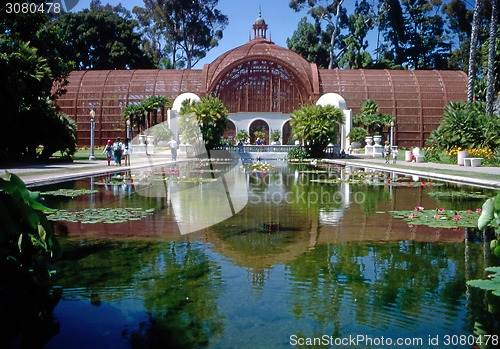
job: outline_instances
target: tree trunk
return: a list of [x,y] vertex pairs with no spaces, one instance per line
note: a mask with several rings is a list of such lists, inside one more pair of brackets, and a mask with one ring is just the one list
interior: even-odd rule
[[476,57],[477,53],[476,50],[478,41],[480,25],[481,17],[481,13],[483,4],[482,0],[476,0],[475,5],[473,19],[471,35],[471,39],[469,53],[469,68],[468,73],[467,96],[467,102],[472,104],[474,97],[474,84],[476,76]]
[[495,48],[497,36],[498,16],[498,0],[491,0],[492,7],[492,11],[490,27],[489,46],[488,58],[487,79],[486,107],[486,114],[493,114],[494,91],[495,79]]
[[341,8],[341,6],[344,0],[337,0],[336,17],[335,15],[334,31],[333,31],[330,43],[330,57],[328,69],[333,69],[335,65],[336,59],[334,51],[334,47],[338,30],[338,21]]

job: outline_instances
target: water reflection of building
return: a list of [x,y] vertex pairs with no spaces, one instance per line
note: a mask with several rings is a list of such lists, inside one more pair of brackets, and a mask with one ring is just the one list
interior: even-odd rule
[[[246,43],[222,54],[211,63],[198,70],[130,70],[74,71],[69,75],[65,93],[56,102],[63,112],[76,120],[79,145],[89,145],[90,127],[89,110],[93,108],[96,114],[96,144],[104,144],[107,139],[125,135],[126,125],[120,114],[125,106],[139,103],[145,98],[155,95],[163,95],[174,101],[186,92],[201,96],[212,94],[219,97],[230,111],[230,118],[226,137],[234,136],[237,130],[255,131],[263,129],[267,138],[270,132],[278,128],[282,133],[282,143],[286,144],[291,138],[289,121],[291,111],[318,102],[323,96],[334,93],[340,96],[354,114],[358,113],[362,104],[368,99],[375,99],[383,113],[397,116],[396,143],[401,146],[422,145],[432,130],[437,127],[445,107],[449,101],[465,100],[467,74],[460,71],[427,71],[360,69],[353,70],[319,69],[314,62],[309,62],[294,52],[274,44],[267,36],[267,24],[260,15],[253,25],[253,37]],[[158,120],[176,119],[171,111],[164,109],[158,115]]]

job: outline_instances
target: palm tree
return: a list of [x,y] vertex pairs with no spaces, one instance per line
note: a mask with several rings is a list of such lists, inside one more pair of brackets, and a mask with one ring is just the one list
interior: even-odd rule
[[[151,96],[151,97],[144,99],[141,103],[148,116],[146,120],[147,124],[147,128],[156,125],[158,122],[157,117],[157,113],[160,108],[163,111],[161,112],[162,116],[162,121],[164,121],[164,112],[163,110],[165,106],[170,105],[170,101],[167,97],[163,96]],[[152,112],[153,114],[153,120],[149,119]]]
[[344,123],[344,117],[342,112],[337,108],[329,105],[325,106],[314,105],[312,106],[306,106],[298,110],[293,111],[290,122],[294,138],[299,139],[303,139],[307,149],[310,155],[315,158],[322,157],[323,153],[329,142],[336,142],[338,133],[338,125]]
[[[198,102],[183,103],[180,114],[187,117],[186,122],[191,130],[194,121],[198,126],[206,148],[209,151],[215,148],[219,145],[221,136],[227,127],[228,114],[227,110],[219,98],[207,95]],[[189,115],[194,116],[196,118],[189,118]],[[181,128],[184,126],[181,122]]]
[[126,106],[123,110],[122,114],[122,118],[126,120],[130,120],[133,128],[133,125],[137,125],[138,131],[139,134],[141,131],[141,125],[144,125],[145,117],[145,111],[143,106],[141,105],[131,104]]
[[491,0],[492,10],[490,27],[489,48],[488,57],[487,80],[486,105],[486,114],[492,115],[493,113],[494,87],[495,81],[495,49],[497,36],[498,16],[498,0]]
[[483,0],[476,0],[475,3],[473,18],[470,47],[469,52],[469,67],[468,74],[467,97],[467,102],[472,104],[474,96],[474,84],[476,76],[476,51],[478,40],[480,28],[481,14],[483,4]]

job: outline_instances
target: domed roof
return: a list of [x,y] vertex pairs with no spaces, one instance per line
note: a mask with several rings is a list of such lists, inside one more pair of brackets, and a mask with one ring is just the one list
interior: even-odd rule
[[208,92],[212,91],[214,87],[230,70],[239,65],[248,62],[273,62],[281,65],[289,71],[301,81],[306,89],[312,94],[313,92],[313,68],[317,73],[317,69],[314,63],[310,63],[305,59],[296,53],[283,47],[279,46],[268,40],[260,38],[249,41],[245,44],[228,51],[222,54],[206,67],[206,86]]
[[255,24],[259,25],[261,24],[265,24],[265,20],[263,18],[261,14],[261,11],[259,11],[259,15],[256,20],[255,23]]

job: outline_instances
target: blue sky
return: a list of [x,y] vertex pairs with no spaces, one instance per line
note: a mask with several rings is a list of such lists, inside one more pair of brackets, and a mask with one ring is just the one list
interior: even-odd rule
[[[307,10],[297,14],[288,6],[289,0],[249,0],[245,1],[237,0],[219,0],[218,8],[229,18],[229,24],[223,32],[224,36],[217,47],[208,52],[207,56],[193,67],[195,69],[202,69],[204,63],[210,63],[221,54],[231,49],[244,44],[248,41],[249,35],[252,31],[252,26],[259,14],[259,5],[262,11],[262,16],[268,25],[268,39],[271,34],[271,39],[275,44],[286,47],[286,39],[292,35],[296,28],[301,18],[307,15]],[[121,4],[126,8],[130,10],[135,6],[143,6],[143,0],[100,0],[104,4],[109,3],[113,5]],[[78,4],[72,11],[73,12],[89,7],[90,0],[80,0]],[[354,0],[346,0],[344,3],[348,8],[354,5]]]

